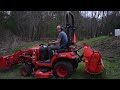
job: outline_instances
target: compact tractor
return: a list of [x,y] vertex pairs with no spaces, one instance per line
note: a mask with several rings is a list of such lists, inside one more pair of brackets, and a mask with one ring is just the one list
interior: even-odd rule
[[[70,12],[66,12],[66,25],[65,29],[68,37],[68,42],[66,47],[55,50],[53,50],[52,54],[52,58],[49,63],[47,60],[49,59],[49,58],[48,48],[49,44],[41,44],[35,47],[22,50],[20,50],[17,52],[11,55],[5,56],[1,56],[0,59],[0,70],[5,70],[10,68],[14,65],[19,64],[25,65],[24,66],[21,70],[21,75],[26,76],[34,75],[37,78],[50,78],[51,76],[57,78],[69,78],[77,68],[79,63],[79,62],[83,61],[85,64],[85,71],[89,74],[99,74],[103,72],[104,70],[104,65],[102,59],[102,58],[99,52],[91,49],[85,42],[83,45],[83,47],[78,48],[78,46],[76,44],[76,28],[74,24],[74,17],[72,13]],[[83,53],[80,55],[79,49],[83,49]],[[70,19],[69,19],[71,16],[71,24],[69,21]]]

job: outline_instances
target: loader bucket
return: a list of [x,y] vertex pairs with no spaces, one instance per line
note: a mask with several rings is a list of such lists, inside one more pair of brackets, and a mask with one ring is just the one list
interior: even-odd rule
[[91,49],[85,42],[84,45],[83,50],[84,50],[83,55],[83,59],[82,59],[84,63],[85,61],[85,71],[90,74],[99,74],[103,72],[104,70],[104,65],[102,59],[102,58],[99,52]]
[[13,61],[13,57],[9,56],[3,56],[1,57],[0,58],[0,71],[3,71],[9,69],[11,66]]

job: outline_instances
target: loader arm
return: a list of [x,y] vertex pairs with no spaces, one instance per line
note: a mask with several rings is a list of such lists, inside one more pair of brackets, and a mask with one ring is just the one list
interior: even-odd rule
[[19,51],[11,55],[5,56],[1,56],[0,59],[0,69],[1,71],[6,70],[10,68],[12,67],[10,66],[17,64],[26,62],[23,60],[27,60],[26,59],[30,61],[31,60],[30,56],[25,55],[27,51],[28,50],[19,50]]

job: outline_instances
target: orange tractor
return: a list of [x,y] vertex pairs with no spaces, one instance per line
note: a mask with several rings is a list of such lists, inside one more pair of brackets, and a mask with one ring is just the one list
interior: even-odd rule
[[[90,74],[99,74],[103,72],[104,70],[104,65],[102,59],[102,58],[99,52],[97,51],[92,50],[85,42],[83,46],[83,47],[80,48],[76,47],[76,29],[74,25],[74,17],[72,13],[71,12],[67,12],[66,15],[66,27],[65,27],[68,38],[68,43],[66,47],[57,50],[53,50],[53,56],[49,63],[48,61],[47,63],[48,55],[48,45],[44,44],[41,44],[35,47],[26,49],[25,50],[21,50],[11,55],[5,56],[0,57],[0,70],[5,70],[11,68],[11,66],[22,63],[24,66],[21,71],[21,74],[24,76],[29,76],[32,74],[37,78],[49,78],[52,76],[60,78],[66,78],[70,77],[73,73],[74,70],[77,69],[78,65],[79,62],[83,61],[85,64],[85,71]],[[83,49],[83,53],[80,57],[79,53],[81,53],[78,51],[82,48]],[[71,16],[71,24],[69,23],[69,19]]]

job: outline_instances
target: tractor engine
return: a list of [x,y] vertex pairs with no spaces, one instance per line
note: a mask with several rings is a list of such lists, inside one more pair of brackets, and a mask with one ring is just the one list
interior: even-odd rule
[[39,60],[44,61],[49,59],[48,50],[48,48],[46,47],[40,47]]

